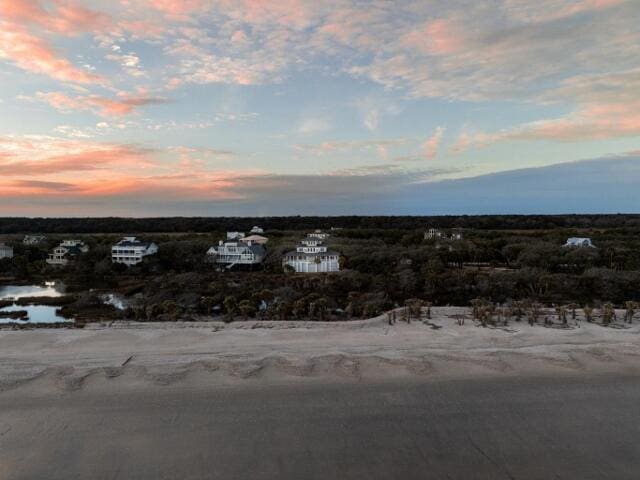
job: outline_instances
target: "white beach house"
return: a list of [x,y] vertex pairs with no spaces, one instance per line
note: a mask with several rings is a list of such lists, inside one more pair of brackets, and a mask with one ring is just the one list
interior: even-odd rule
[[227,270],[236,265],[253,265],[260,264],[263,260],[266,252],[263,244],[254,243],[250,240],[243,239],[240,241],[228,241],[226,242],[220,241],[218,246],[211,247],[207,252],[207,256],[212,263],[226,265]]
[[81,254],[89,251],[89,248],[82,240],[70,239],[68,240],[63,240],[58,246],[54,248],[53,252],[49,254],[46,263],[55,266],[65,266],[74,258]]
[[339,263],[339,253],[334,251],[328,250],[328,248],[321,239],[317,238],[313,234],[309,234],[306,238],[302,240],[295,250],[287,253],[283,256],[283,267],[291,267],[295,272],[302,273],[315,273],[338,272],[340,268]]
[[0,259],[6,258],[10,258],[9,259],[13,258],[13,248],[3,243],[0,243]]
[[571,237],[567,239],[567,240],[564,246],[567,247],[590,247],[595,248],[595,245],[593,245],[591,238],[583,237]]
[[158,253],[158,246],[152,242],[143,242],[134,237],[125,237],[116,244],[113,245],[111,250],[113,263],[120,263],[129,266],[137,265],[143,261],[144,257]]

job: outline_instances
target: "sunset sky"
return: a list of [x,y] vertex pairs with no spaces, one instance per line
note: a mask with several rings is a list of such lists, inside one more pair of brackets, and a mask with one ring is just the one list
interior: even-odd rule
[[638,212],[640,206],[640,0],[369,0],[0,0],[0,216],[103,216],[224,215]]

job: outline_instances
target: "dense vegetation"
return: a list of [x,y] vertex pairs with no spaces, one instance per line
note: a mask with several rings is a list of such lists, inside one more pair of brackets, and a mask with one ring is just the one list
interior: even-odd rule
[[475,216],[385,216],[291,217],[180,217],[158,218],[122,218],[118,217],[94,218],[0,218],[0,234],[25,233],[118,233],[122,232],[139,233],[179,232],[186,233],[192,232],[201,233],[230,230],[248,230],[254,225],[259,225],[268,230],[304,230],[335,227],[354,229],[381,229],[412,230],[420,228],[425,225],[436,225],[442,228],[457,228],[487,230],[533,230],[562,228],[591,229],[613,228],[632,229],[640,229],[640,215],[627,215],[595,214],[591,215],[497,215]]
[[[78,292],[76,303],[62,307],[86,317],[123,315],[105,308],[88,289],[119,292],[136,299],[125,315],[142,320],[192,318],[204,314],[223,315],[227,318],[257,317],[270,318],[340,318],[373,316],[413,298],[439,305],[470,305],[472,300],[480,297],[500,304],[526,299],[548,305],[572,303],[598,305],[610,302],[621,305],[630,300],[640,301],[640,215],[593,215],[587,216],[410,217],[373,217],[222,219],[198,218],[143,219],[0,219],[1,238],[15,247],[15,259],[0,261],[0,275],[15,281],[35,281],[54,278],[63,280],[71,292]],[[255,223],[265,228],[269,240],[267,257],[260,271],[217,271],[204,260],[206,249],[224,237],[225,230],[249,230]],[[342,272],[335,274],[295,274],[282,272],[281,257],[307,230],[336,227],[328,243],[341,253]],[[161,251],[138,267],[128,268],[110,262],[110,246],[123,234],[133,233],[157,243]],[[65,269],[53,269],[44,262],[47,252],[66,236],[56,232],[72,232],[90,244],[91,250]],[[424,240],[424,231],[430,226],[461,229],[463,240]],[[597,248],[563,248],[568,236],[590,236]],[[26,247],[20,243],[23,233],[46,233],[48,244]]]

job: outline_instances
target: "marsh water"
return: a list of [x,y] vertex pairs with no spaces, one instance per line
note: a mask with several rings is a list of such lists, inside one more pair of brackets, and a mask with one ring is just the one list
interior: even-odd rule
[[[55,313],[59,307],[41,304],[23,305],[15,304],[0,308],[0,312],[5,312],[26,311],[28,315],[27,319],[0,318],[0,324],[15,323],[48,323],[67,322],[71,321]],[[64,287],[61,283],[53,282],[46,282],[42,285],[0,286],[0,301],[13,300],[17,300],[21,298],[40,297],[58,297],[64,295]]]

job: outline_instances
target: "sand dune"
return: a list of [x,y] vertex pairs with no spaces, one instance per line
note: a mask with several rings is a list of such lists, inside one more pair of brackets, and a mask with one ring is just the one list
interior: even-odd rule
[[166,387],[172,385],[280,383],[326,381],[348,382],[405,378],[427,379],[460,378],[471,376],[568,375],[612,372],[633,374],[640,372],[640,325],[609,327],[573,320],[567,328],[550,328],[512,321],[507,328],[484,328],[469,320],[462,327],[450,316],[467,310],[452,308],[435,309],[431,325],[414,321],[410,325],[401,321],[390,327],[384,317],[346,323],[294,322],[184,323],[166,324],[115,323],[109,326],[94,325],[83,330],[0,331],[0,392],[18,388],[51,389],[62,391],[75,391],[83,389]]

